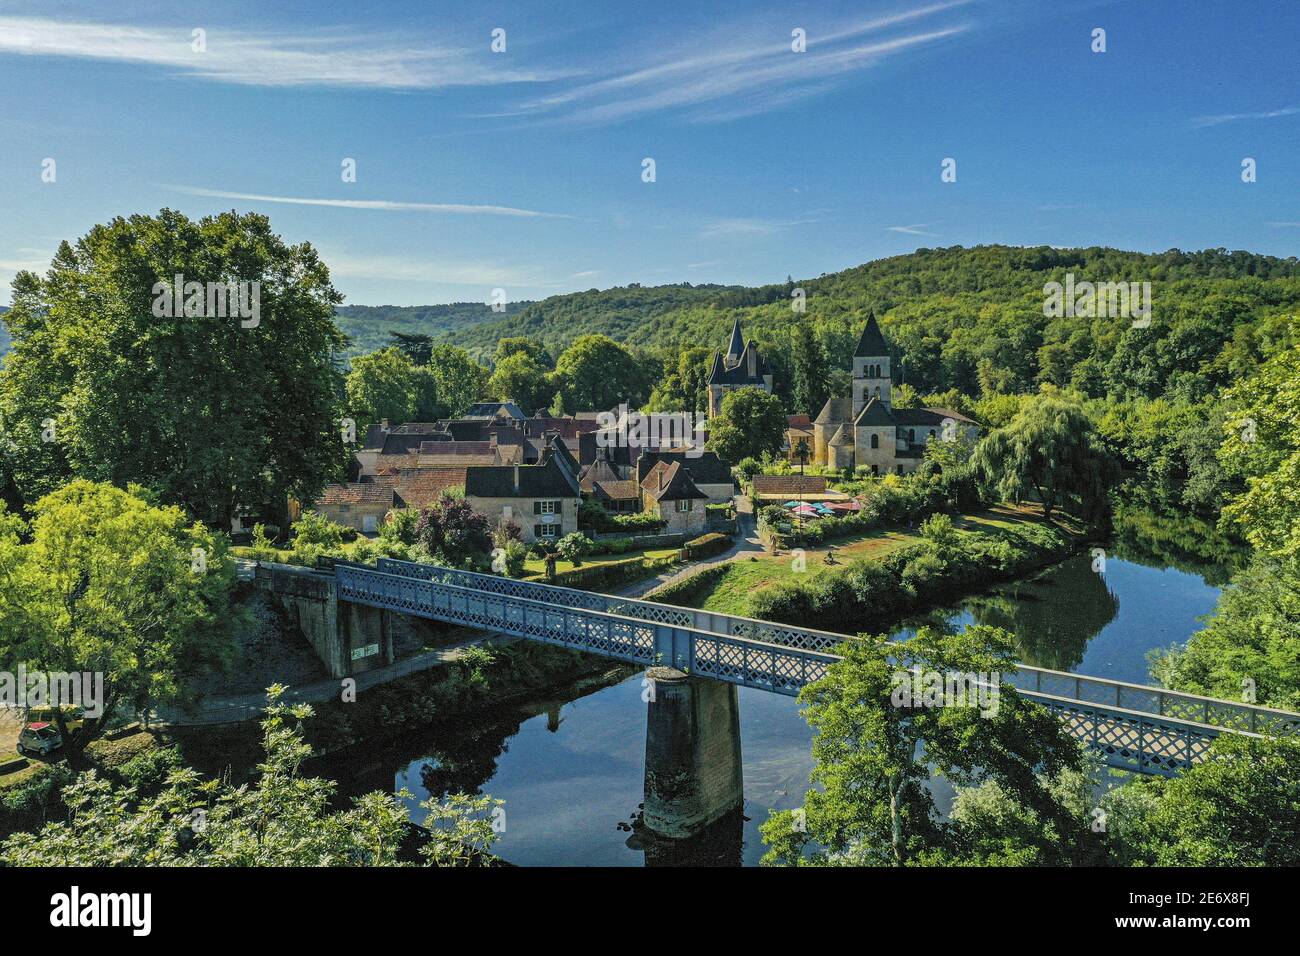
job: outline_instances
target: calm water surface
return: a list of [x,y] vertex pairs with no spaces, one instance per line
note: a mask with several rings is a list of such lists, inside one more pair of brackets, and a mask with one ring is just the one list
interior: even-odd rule
[[[519,865],[641,865],[678,862],[755,866],[764,851],[757,829],[771,810],[798,807],[809,784],[811,732],[792,698],[739,688],[745,796],[744,819],[724,821],[703,837],[669,848],[645,844],[632,826],[642,797],[647,709],[639,675],[585,696],[541,700],[430,730],[391,750],[332,761],[328,771],[350,792],[405,788],[413,792],[412,817],[420,820],[419,800],[453,790],[488,793],[505,801],[506,828],[495,848],[504,859]],[[1146,651],[1184,640],[1200,626],[1197,618],[1212,611],[1219,591],[1198,574],[1108,557],[1103,575],[1095,573],[1085,553],[1052,568],[1032,580],[1005,586],[913,621],[896,633],[906,635],[922,624],[960,628],[972,622],[994,624],[1016,632],[1022,660],[1033,665],[1143,683],[1148,682]]]

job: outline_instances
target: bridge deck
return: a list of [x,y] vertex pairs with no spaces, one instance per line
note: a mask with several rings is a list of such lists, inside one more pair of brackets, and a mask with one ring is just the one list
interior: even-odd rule
[[[340,562],[335,568],[339,599],[461,624],[480,627],[646,665],[667,664],[692,674],[792,696],[839,659],[838,646],[855,637],[705,611],[390,559],[380,559],[377,568]],[[1214,737],[1223,732],[1269,735],[1300,734],[1300,714],[1147,686],[1025,666],[1005,679],[1027,697],[1059,713],[1075,736],[1101,752],[1109,765],[1166,776],[1203,758]]]

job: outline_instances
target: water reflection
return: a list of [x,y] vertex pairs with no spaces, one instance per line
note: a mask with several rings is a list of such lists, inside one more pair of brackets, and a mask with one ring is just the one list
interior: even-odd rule
[[[684,842],[655,840],[639,825],[644,797],[647,714],[640,673],[612,685],[592,691],[555,691],[532,703],[440,722],[392,747],[333,755],[317,769],[338,780],[345,795],[406,788],[413,792],[412,818],[421,819],[418,801],[450,792],[488,793],[505,801],[506,829],[495,848],[505,860],[520,865],[756,865],[765,850],[757,830],[771,810],[797,808],[809,786],[811,732],[792,698],[741,688],[738,693],[744,808]],[[1185,639],[1200,626],[1197,618],[1212,610],[1218,593],[1201,575],[1109,557],[1104,576],[1094,573],[1086,553],[1048,570],[1035,579],[1005,587],[928,616],[925,622],[956,629],[976,621],[1006,627],[1015,633],[1023,659],[1034,665],[1146,683],[1146,651]]]

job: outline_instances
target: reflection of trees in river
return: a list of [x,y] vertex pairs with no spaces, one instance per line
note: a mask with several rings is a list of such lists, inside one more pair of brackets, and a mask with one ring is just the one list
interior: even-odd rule
[[1181,511],[1133,502],[1122,502],[1116,507],[1113,522],[1113,548],[1115,556],[1144,566],[1162,569],[1169,567],[1202,577],[1207,585],[1221,587],[1228,583],[1231,577],[1245,566],[1250,553],[1245,545],[1220,531],[1215,522]]
[[1119,600],[1107,585],[1102,574],[1092,571],[1090,556],[1083,554],[1067,560],[1040,577],[999,588],[995,593],[974,599],[966,604],[976,623],[1003,627],[1015,634],[1020,660],[1029,665],[1064,671],[1071,670],[1081,662],[1088,642],[1118,615]]

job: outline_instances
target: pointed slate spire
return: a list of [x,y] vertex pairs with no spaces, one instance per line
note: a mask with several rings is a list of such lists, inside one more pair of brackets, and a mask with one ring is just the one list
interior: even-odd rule
[[745,345],[738,317],[734,323],[727,352],[727,359],[733,359],[738,362],[745,349]]
[[883,357],[890,355],[888,345],[880,329],[873,311],[871,311],[855,351],[854,357]]

